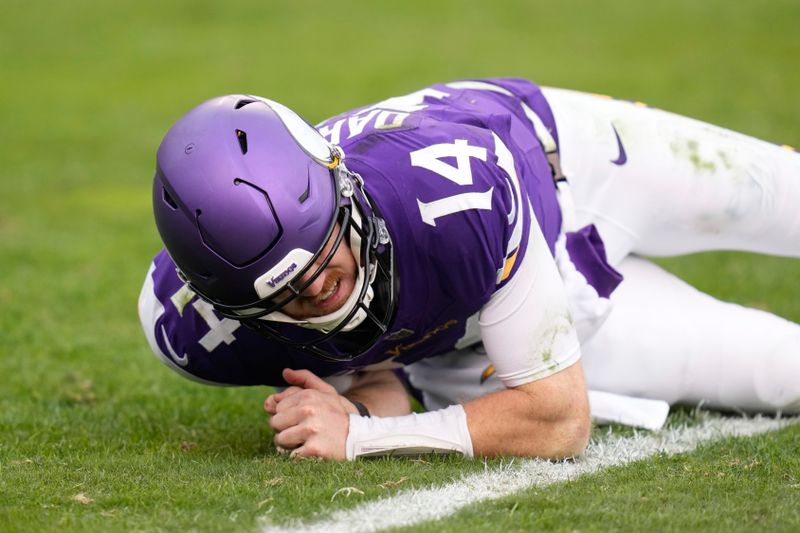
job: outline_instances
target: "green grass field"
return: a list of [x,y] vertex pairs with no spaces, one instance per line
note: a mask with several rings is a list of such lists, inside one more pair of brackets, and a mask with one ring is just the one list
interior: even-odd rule
[[[344,110],[444,80],[495,75],[529,77],[542,83],[635,99],[780,143],[800,146],[800,32],[800,3],[791,0],[550,2],[362,2],[176,1],[60,2],[4,0],[0,22],[0,531],[257,530],[262,516],[279,525],[407,489],[429,487],[486,468],[483,462],[449,458],[421,461],[371,461],[348,464],[294,462],[275,455],[261,404],[268,390],[212,388],[194,384],[167,369],[150,354],[136,317],[136,299],[150,259],[160,248],[149,205],[155,149],[169,125],[192,106],[209,97],[234,91],[262,94],[292,106],[313,122]],[[687,456],[663,457],[471,508],[427,528],[499,530],[800,529],[800,430],[795,426],[774,434],[707,445]],[[721,298],[761,307],[800,322],[800,261],[727,253],[665,260],[661,263],[697,286]],[[336,490],[349,485],[364,493],[332,498]]]

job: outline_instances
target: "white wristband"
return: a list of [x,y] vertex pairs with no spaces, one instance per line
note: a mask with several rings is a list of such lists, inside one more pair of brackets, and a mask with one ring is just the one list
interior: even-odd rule
[[472,442],[467,425],[466,414],[461,405],[454,405],[445,409],[419,414],[414,414],[397,417],[362,417],[351,413],[348,437],[346,441],[346,458],[352,460],[360,456],[369,457],[396,455],[417,455],[431,453],[460,453],[468,457],[473,457]]

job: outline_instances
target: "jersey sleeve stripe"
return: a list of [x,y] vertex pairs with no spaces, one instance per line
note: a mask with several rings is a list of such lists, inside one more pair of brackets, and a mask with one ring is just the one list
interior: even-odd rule
[[525,103],[521,101],[521,105],[525,114],[528,118],[533,126],[535,133],[542,145],[546,153],[557,152],[557,145],[552,135],[536,112]]
[[510,275],[512,271],[518,255],[519,249],[518,247],[509,258],[507,258],[504,263],[502,274],[500,281],[505,281]]

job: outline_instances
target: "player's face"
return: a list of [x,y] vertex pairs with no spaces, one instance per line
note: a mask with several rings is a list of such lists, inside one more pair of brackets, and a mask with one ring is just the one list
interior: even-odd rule
[[[357,267],[353,254],[345,239],[343,239],[327,266],[301,294],[282,308],[284,313],[295,319],[302,319],[327,315],[341,308],[346,302],[355,287],[357,275]],[[336,229],[321,253],[317,261],[304,276],[301,283],[305,283],[317,269],[319,265],[329,253],[340,229],[338,225]]]

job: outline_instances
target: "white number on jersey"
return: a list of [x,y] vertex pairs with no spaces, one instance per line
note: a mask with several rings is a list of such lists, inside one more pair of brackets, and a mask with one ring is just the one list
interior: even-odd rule
[[340,119],[332,124],[321,123],[317,127],[321,135],[327,138],[333,144],[339,144],[342,137],[343,126],[347,124],[347,138],[349,139],[361,134],[370,121],[374,120],[373,127],[378,130],[386,130],[401,127],[408,116],[415,111],[423,109],[428,106],[423,103],[426,97],[440,99],[448,97],[448,93],[431,88],[427,88],[402,96],[390,98],[367,108],[354,115]]
[[228,345],[235,341],[235,337],[231,334],[242,325],[239,321],[227,318],[218,319],[213,309],[212,305],[203,300],[198,299],[192,305],[204,320],[210,329],[198,342],[209,352],[212,351],[223,342]]
[[[211,352],[224,342],[227,346],[236,340],[232,333],[242,325],[239,321],[227,318],[219,319],[215,313],[212,305],[200,299],[196,299],[192,304],[192,306],[209,327],[209,331],[198,341],[206,351]],[[182,317],[185,306],[196,294],[184,284],[170,299]],[[174,356],[181,362],[186,357],[179,357],[171,351]],[[163,332],[165,340],[167,335]],[[170,350],[171,346],[167,343]]]
[[[475,158],[486,162],[487,152],[486,148],[469,145],[467,141],[462,139],[458,139],[451,143],[442,143],[429,146],[410,153],[411,165],[427,169],[460,186],[473,185],[473,179],[470,158]],[[492,187],[488,191],[463,193],[428,202],[417,200],[423,222],[432,226],[436,226],[436,219],[451,214],[471,209],[491,210]],[[455,166],[441,160],[447,157],[455,158]]]

